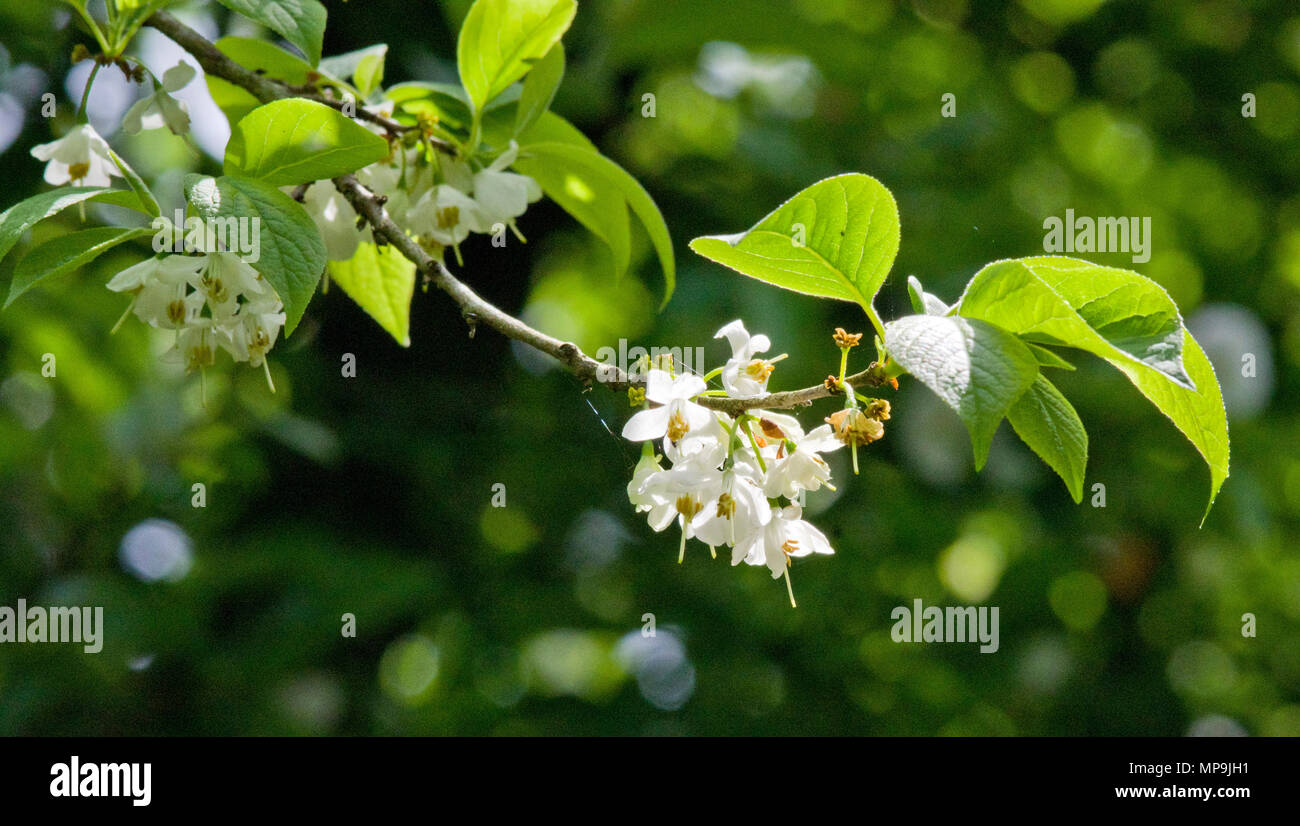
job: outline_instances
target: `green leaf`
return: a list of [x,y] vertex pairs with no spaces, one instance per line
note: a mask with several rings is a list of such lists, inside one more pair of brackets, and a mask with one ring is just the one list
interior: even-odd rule
[[1184,327],[1176,306],[1161,287],[1136,273],[1060,257],[1037,257],[992,263],[973,278],[959,304],[960,315],[987,320],[1038,343],[1071,346],[1098,355],[1125,373],[1143,394],[1186,435],[1207,462],[1211,473],[1211,506],[1229,470],[1229,438],[1221,391],[1211,366]]
[[384,90],[384,97],[394,102],[394,118],[407,125],[415,125],[419,115],[423,114],[432,118],[445,133],[454,134],[461,140],[467,139],[472,123],[472,115],[463,89],[457,85],[419,81],[412,81],[393,85]]
[[907,281],[910,300],[915,314],[942,316],[949,314],[951,308],[935,296],[924,291],[920,281],[914,276],[909,276]]
[[151,217],[160,217],[161,211],[158,202],[145,182],[125,160],[121,158],[117,152],[109,147],[108,151],[111,158],[128,183],[140,203]]
[[970,432],[977,471],[984,465],[993,436],[1001,420],[1039,374],[1037,361],[1027,345],[1014,335],[986,322],[958,317],[911,315],[886,324],[885,345],[890,355],[909,373],[926,385],[958,413]]
[[138,199],[133,193],[101,187],[64,187],[35,195],[10,207],[0,214],[0,259],[4,258],[27,229],[43,219],[50,217],[71,206],[88,201],[103,201],[145,212],[138,204]]
[[302,99],[286,99],[271,102],[249,113],[234,127],[225,154],[225,173],[259,180],[275,186],[292,185],[327,179],[349,173],[387,157],[389,150],[387,141],[330,106]]
[[416,267],[391,245],[380,247],[372,243],[361,243],[350,261],[329,261],[330,276],[350,297],[403,347],[410,346],[409,327],[409,313],[415,285]]
[[[223,37],[214,44],[217,49],[245,68],[295,86],[305,85],[314,69],[300,58],[265,40],[239,37]],[[246,90],[206,72],[205,81],[213,100],[226,116],[232,127],[246,115],[262,103]]]
[[386,44],[377,44],[347,53],[322,59],[319,65],[319,72],[340,83],[345,83],[350,79],[362,97],[368,97],[382,82],[388,48]]
[[1021,439],[1061,477],[1075,502],[1081,503],[1088,451],[1088,436],[1075,409],[1053,384],[1040,374],[1026,392],[1013,404],[1008,413],[1008,419]]
[[1038,343],[1076,347],[1107,359],[1115,358],[1154,369],[1180,385],[1191,386],[1181,358],[1183,323],[1177,307],[1160,285],[1134,272],[1063,257],[1036,257],[1001,261],[986,266],[971,279],[959,303],[959,315],[986,320]]
[[1027,342],[1032,352],[1033,352],[1041,367],[1048,367],[1062,369],[1069,371],[1077,370],[1074,366],[1054,352],[1042,346]]
[[321,58],[323,37],[328,12],[318,0],[218,0],[226,7],[270,28],[302,51],[311,65],[316,67]]
[[286,316],[285,335],[289,335],[297,325],[314,292],[327,263],[326,248],[315,225],[303,206],[269,183],[245,178],[186,175],[185,182],[187,197],[202,218],[258,218],[260,222],[260,255],[257,261],[248,261],[276,290],[284,305]]
[[[644,226],[657,253],[665,277],[666,287],[662,306],[667,304],[675,287],[675,259],[670,234],[659,209],[640,183],[618,165],[595,150],[574,143],[558,142],[533,143],[521,148],[521,161],[514,166],[526,175],[546,165],[565,174],[565,186],[569,194],[580,200],[594,201],[595,193],[608,191],[621,197]],[[617,261],[623,251],[610,242]],[[525,152],[529,157],[529,162],[522,159]]]
[[560,39],[573,21],[577,7],[576,0],[476,0],[467,15],[460,32],[457,49],[457,60],[461,81],[475,110],[481,111],[487,103],[525,75],[536,61],[545,56]]
[[63,274],[79,268],[113,247],[130,240],[155,234],[153,228],[132,228],[96,227],[59,236],[32,249],[16,266],[8,297],[4,306],[8,307],[17,298],[41,280]]
[[562,81],[565,69],[565,54],[563,44],[558,41],[526,77],[516,112],[515,135],[524,133],[548,110]]
[[878,180],[858,172],[829,178],[804,189],[744,233],[728,236],[708,236],[694,239],[689,246],[699,254],[749,277],[804,294],[854,302],[862,306],[874,323],[877,317],[870,303],[886,279],[899,247],[900,229],[896,203],[891,193]]
[[368,97],[382,84],[385,67],[385,55],[368,55],[362,59],[353,75],[353,81],[363,98]]
[[1147,398],[1186,435],[1206,461],[1211,473],[1211,491],[1202,522],[1208,514],[1223,483],[1229,475],[1230,454],[1228,425],[1220,387],[1211,364],[1190,332],[1184,332],[1183,362],[1189,377],[1198,389],[1192,390],[1168,380],[1156,371],[1115,359],[1106,360],[1122,371]]
[[[517,171],[534,178],[546,195],[608,246],[611,251],[616,282],[625,273],[630,263],[631,247],[631,230],[626,200],[617,190],[604,184],[601,175],[587,171],[569,168],[540,159],[530,158],[525,152],[512,167]],[[547,111],[522,136],[526,146],[531,142],[563,142],[597,152],[596,147],[578,130],[562,118]]]

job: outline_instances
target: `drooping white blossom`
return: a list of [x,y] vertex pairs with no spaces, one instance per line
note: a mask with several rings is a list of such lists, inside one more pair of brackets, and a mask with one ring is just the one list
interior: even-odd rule
[[112,177],[123,177],[122,173],[110,156],[108,145],[90,124],[82,124],[55,141],[35,146],[30,150],[32,156],[47,163],[44,174],[44,180],[52,185],[59,186],[70,184],[79,186],[110,187]]
[[155,82],[154,91],[131,106],[123,118],[122,128],[125,133],[134,135],[142,131],[166,127],[176,135],[183,135],[189,131],[190,119],[186,103],[171,96],[190,83],[196,75],[195,70],[189,63],[182,61],[165,72],[160,82]]
[[742,560],[751,565],[766,565],[775,579],[787,574],[789,559],[814,554],[833,555],[833,550],[824,534],[802,518],[802,509],[795,504],[782,507],[772,506],[771,518],[761,530],[755,532],[744,542],[736,546],[733,553],[732,565],[738,564]]

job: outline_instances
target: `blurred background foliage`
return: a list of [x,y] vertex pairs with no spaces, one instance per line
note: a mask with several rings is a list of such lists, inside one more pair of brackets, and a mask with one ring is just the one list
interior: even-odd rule
[[[644,242],[638,276],[613,284],[603,249],[548,202],[522,219],[528,246],[468,243],[463,277],[489,298],[589,350],[618,343],[707,348],[710,363],[725,356],[712,332],[736,316],[792,355],[774,374],[774,389],[813,384],[836,367],[831,327],[865,328],[860,311],[755,284],[688,254],[689,237],[742,230],[801,187],[838,171],[867,171],[894,190],[902,215],[903,247],[878,304],[886,318],[907,312],[906,274],[949,302],[986,261],[1040,253],[1046,216],[1152,216],[1151,262],[1098,253],[1098,262],[1135,268],[1169,288],[1214,362],[1227,399],[1233,443],[1232,475],[1203,529],[1197,529],[1208,475],[1191,446],[1114,371],[1088,357],[1056,381],[1077,406],[1093,441],[1083,506],[1003,427],[986,471],[976,476],[959,420],[914,382],[904,381],[886,439],[870,447],[860,478],[835,454],[839,492],[813,494],[809,505],[838,554],[794,567],[798,610],[762,569],[732,569],[695,551],[678,567],[675,534],[653,535],[625,501],[634,448],[613,437],[628,412],[623,396],[592,390],[487,331],[472,340],[449,300],[416,292],[410,350],[403,350],[336,290],[315,299],[299,331],[273,351],[274,396],[258,372],[223,364],[208,372],[206,407],[197,380],[156,359],[166,345],[132,322],[110,336],[124,302],[101,285],[147,250],[120,248],[93,267],[27,295],[0,316],[0,603],[104,605],[107,643],[96,657],[71,646],[0,646],[0,734],[1300,734],[1300,175],[1300,13],[1292,2],[1038,0],[615,0],[583,3],[567,43],[571,66],[555,106],[644,182],[665,212],[681,258],[680,288],[663,315],[653,313],[661,278]],[[89,65],[68,66],[77,35],[58,3],[0,3],[0,163],[5,205],[41,190],[41,165],[27,154],[69,123]],[[454,36],[467,2],[331,1],[326,54],[388,42],[388,81],[454,78]],[[163,131],[132,138],[112,132],[136,93],[110,71],[95,87],[94,122],[153,182],[168,211],[188,170],[215,170],[227,127],[191,85],[197,148]],[[999,605],[1001,649],[892,643],[890,611],[919,597],[928,605]],[[207,36],[258,31],[214,3],[180,9]],[[166,40],[147,30],[136,51],[159,73],[178,57]],[[34,230],[34,242],[78,227],[73,209]],[[39,117],[40,94],[59,96],[57,123]],[[56,354],[57,377],[40,376],[42,354]],[[356,614],[356,639],[341,637],[342,614]],[[939,117],[943,94],[955,94],[957,117]],[[193,483],[207,485],[206,508],[191,507]],[[490,507],[494,483],[505,484],[507,507]],[[1242,637],[1244,613],[1257,617],[1258,637]],[[1256,95],[1257,117],[1242,117],[1243,94]],[[346,353],[356,354],[357,377],[340,376]],[[26,247],[0,265],[1,288]],[[1105,508],[1091,506],[1094,483],[1105,485]]]

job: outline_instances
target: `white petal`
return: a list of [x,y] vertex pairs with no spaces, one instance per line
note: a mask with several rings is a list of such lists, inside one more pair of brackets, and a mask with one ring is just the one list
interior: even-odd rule
[[133,289],[141,286],[154,276],[158,269],[159,259],[151,258],[118,272],[106,285],[109,290],[119,292]]
[[715,421],[711,412],[702,406],[688,401],[682,401],[678,404],[692,432],[707,430]]
[[653,369],[648,372],[646,383],[646,399],[662,404],[666,404],[672,400],[673,379],[670,374],[663,370]]
[[687,399],[707,389],[707,385],[702,378],[693,374],[684,374],[673,381],[671,392],[672,398]]
[[726,336],[732,349],[733,358],[740,357],[749,343],[750,337],[741,320],[737,319],[725,325],[715,334],[714,339]]
[[164,74],[162,80],[162,85],[167,92],[176,92],[188,85],[195,77],[196,71],[190,64],[181,60],[177,65],[167,70]]
[[667,407],[659,407],[649,410],[643,410],[633,415],[625,424],[622,431],[622,437],[632,441],[643,441],[662,437],[666,434],[668,425],[669,411]]
[[142,119],[150,107],[152,100],[152,95],[139,100],[130,107],[123,118],[121,126],[123,132],[132,135],[138,134],[143,128]]
[[815,453],[832,451],[843,446],[843,442],[836,438],[829,424],[823,424],[807,434],[803,439],[798,441],[798,449]]

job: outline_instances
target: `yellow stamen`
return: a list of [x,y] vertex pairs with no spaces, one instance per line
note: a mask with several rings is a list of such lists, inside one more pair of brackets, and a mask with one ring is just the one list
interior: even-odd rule
[[690,429],[689,425],[682,416],[680,411],[676,411],[670,418],[667,431],[667,435],[670,441],[675,443],[684,437],[688,433]]

